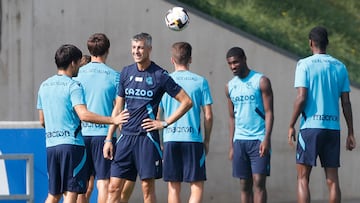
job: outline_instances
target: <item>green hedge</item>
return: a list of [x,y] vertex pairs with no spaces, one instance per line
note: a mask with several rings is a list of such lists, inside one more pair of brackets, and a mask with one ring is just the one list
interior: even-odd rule
[[360,65],[359,61],[360,57],[360,12],[360,1],[356,0],[348,0],[344,1],[332,0],[304,0],[300,1],[290,0],[178,0],[181,2],[197,9],[231,25],[291,52],[301,57],[305,57],[311,55],[308,43],[308,33],[312,27],[319,25],[328,28],[330,44],[328,48],[328,53],[343,61],[347,66],[352,83],[360,85]]

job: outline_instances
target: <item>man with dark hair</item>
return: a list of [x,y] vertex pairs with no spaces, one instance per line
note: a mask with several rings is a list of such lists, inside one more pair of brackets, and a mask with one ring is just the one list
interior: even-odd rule
[[[171,52],[171,61],[174,66],[175,71],[169,75],[184,89],[193,101],[193,107],[183,116],[178,120],[163,130],[164,153],[163,164],[164,168],[163,177],[164,181],[168,182],[168,202],[175,203],[180,203],[181,182],[187,182],[190,186],[190,196],[188,202],[197,203],[203,202],[204,181],[206,180],[206,168],[205,161],[209,148],[210,136],[213,124],[212,103],[213,103],[208,82],[205,78],[190,71],[190,65],[192,61],[192,48],[190,44],[186,42],[177,42],[172,45]],[[167,94],[165,94],[162,99],[160,107],[161,107],[164,117],[167,118],[177,110],[179,103]],[[202,110],[204,119],[203,126],[204,132],[201,131],[201,116]]]
[[42,82],[39,89],[37,107],[39,111],[39,119],[42,126],[45,127],[46,137],[47,167],[49,179],[49,189],[46,203],[59,202],[63,194],[64,202],[75,203],[78,195],[86,192],[87,181],[88,177],[88,168],[85,162],[87,155],[84,142],[81,131],[81,121],[91,122],[101,124],[120,124],[126,122],[129,114],[123,112],[115,117],[105,117],[88,111],[85,100],[84,92],[80,83],[72,79],[78,74],[82,53],[78,48],[73,45],[66,44],[62,46],[56,51],[55,60],[58,69],[57,74]]
[[250,69],[247,64],[244,50],[239,47],[233,47],[226,53],[226,59],[230,69],[235,76],[228,82],[225,91],[228,100],[229,120],[230,144],[229,159],[233,161],[233,176],[240,179],[241,202],[248,203],[254,202],[259,203],[263,203],[267,202],[266,177],[270,175],[270,162],[271,136],[274,118],[273,111],[273,95],[270,80],[262,74]]
[[[127,109],[130,114],[129,120],[126,124],[122,125],[120,137],[116,144],[115,154],[113,155],[113,146],[112,142],[105,142],[104,149],[104,158],[114,159],[111,166],[111,175],[110,180],[108,202],[119,202],[122,190],[126,180],[131,181],[135,181],[138,174],[141,181],[144,203],[156,202],[155,189],[155,179],[162,178],[162,152],[160,146],[159,130],[165,128],[177,120],[189,110],[192,106],[192,101],[183,89],[177,84],[173,80],[166,71],[150,60],[150,55],[152,48],[152,36],[146,33],[141,33],[132,37],[131,42],[131,52],[135,63],[123,68],[120,79],[118,96],[116,100],[116,104],[113,111],[113,115],[117,115],[122,109]],[[176,112],[163,121],[156,120],[159,104],[164,93],[167,93],[176,99],[180,104]],[[114,131],[116,126],[110,126],[106,140],[110,140]]]
[[[78,77],[74,79],[80,82],[84,88],[87,108],[91,111],[104,116],[111,116],[117,94],[120,77],[120,73],[106,64],[106,62],[109,52],[110,42],[107,36],[102,33],[96,33],[91,35],[87,41],[87,45],[91,58],[90,62],[80,68]],[[97,179],[96,185],[98,190],[98,194],[97,203],[105,203],[107,199],[109,181],[110,177],[110,169],[111,161],[103,157],[103,148],[105,139],[108,131],[109,125],[103,124],[101,125],[88,122],[82,122],[82,132],[83,134],[88,156],[87,163],[89,166],[91,176],[89,182],[90,186],[94,185],[94,179]],[[86,201],[84,196],[80,196],[78,203],[84,202],[88,202],[92,191],[90,187],[86,194]],[[116,139],[115,132],[112,139],[107,141],[115,143]]]
[[341,104],[348,129],[348,135],[346,141],[346,149],[351,150],[355,148],[356,144],[353,129],[353,124],[352,111],[349,93],[350,91],[350,84],[347,71],[345,65],[335,58],[326,53],[326,49],[329,42],[327,31],[324,27],[317,26],[312,29],[309,34],[309,45],[313,55],[298,61],[295,74],[295,83],[294,85],[297,90],[297,96],[294,105],[289,127],[288,136],[288,143],[293,146],[293,140],[296,141],[295,134],[295,124],[301,113],[300,130],[298,136],[296,155],[298,188],[297,190],[298,202],[311,202],[309,188],[310,174],[313,166],[316,166],[316,162],[318,155],[324,169],[329,192],[329,202],[341,202],[341,193],[339,184],[338,169],[340,166],[340,125],[339,100],[341,100]]

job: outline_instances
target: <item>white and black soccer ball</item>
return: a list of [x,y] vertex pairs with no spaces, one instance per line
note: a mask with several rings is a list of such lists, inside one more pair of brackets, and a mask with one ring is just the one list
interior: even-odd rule
[[184,29],[188,26],[189,22],[189,16],[187,12],[184,8],[180,7],[174,7],[170,9],[169,9],[166,14],[165,17],[166,26],[170,29],[176,31],[180,31]]

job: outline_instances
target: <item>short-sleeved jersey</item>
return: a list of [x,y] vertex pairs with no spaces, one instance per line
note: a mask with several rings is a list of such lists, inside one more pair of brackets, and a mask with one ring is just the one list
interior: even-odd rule
[[[76,80],[80,82],[84,88],[87,107],[89,111],[96,113],[103,116],[111,116],[112,111],[114,106],[114,102],[117,95],[119,81],[120,79],[120,73],[103,63],[94,62],[90,62],[79,69],[78,77],[74,78]],[[82,132],[83,136],[94,136],[105,135],[107,134],[109,125],[105,124],[98,124],[87,122],[82,122]]]
[[[163,130],[163,134],[164,142],[172,141],[181,142],[203,142],[201,130],[201,109],[203,106],[212,104],[213,102],[209,87],[207,80],[203,77],[189,71],[176,71],[170,74],[174,81],[180,85],[190,97],[193,103],[193,107],[177,121],[169,126]],[[180,104],[178,101],[171,97],[167,94],[164,94],[161,103],[161,107],[164,111],[164,117],[166,118],[173,114],[178,108]]]
[[327,54],[315,54],[313,55],[298,61],[295,74],[295,81],[294,85],[296,88],[301,87],[307,88],[307,95],[305,107],[302,113],[300,124],[300,129],[311,128],[333,129],[338,130],[340,129],[339,106],[339,100],[342,92],[350,92],[350,84],[347,71],[345,65],[338,60]]
[[42,110],[44,114],[46,138],[46,147],[50,147],[62,144],[68,144],[84,146],[84,141],[81,132],[81,122],[73,107],[80,104],[86,105],[84,93],[83,89],[80,83],[71,79],[70,77],[62,75],[55,75],[44,81],[40,86],[38,96],[37,109]]
[[122,125],[122,134],[127,135],[138,135],[147,131],[141,127],[142,121],[146,118],[156,119],[159,104],[164,93],[167,92],[170,96],[174,97],[181,91],[181,87],[175,83],[173,79],[169,76],[168,72],[157,65],[152,61],[151,64],[145,71],[139,71],[136,63],[123,68],[121,75],[118,96],[125,98],[125,108],[129,111],[130,117],[128,121]]
[[235,121],[234,140],[263,140],[265,133],[265,116],[263,103],[262,96],[260,88],[260,80],[263,75],[262,74],[252,70],[251,70],[246,78],[241,78],[237,76],[233,77],[233,79],[228,82],[228,93],[233,104],[234,117]]

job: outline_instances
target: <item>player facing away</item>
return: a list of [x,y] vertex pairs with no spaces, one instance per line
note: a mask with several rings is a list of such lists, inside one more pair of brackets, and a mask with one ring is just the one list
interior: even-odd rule
[[299,116],[301,115],[300,130],[298,134],[296,154],[297,176],[297,195],[299,203],[311,202],[309,184],[312,167],[316,166],[316,162],[318,155],[324,170],[327,184],[329,191],[329,202],[341,202],[341,193],[339,183],[338,169],[340,166],[340,124],[339,101],[340,100],[348,131],[346,142],[346,149],[350,150],[354,149],[356,145],[353,128],[353,124],[352,111],[350,99],[350,84],[347,71],[345,65],[337,59],[327,54],[326,49],[329,42],[326,28],[318,26],[312,29],[309,34],[309,45],[312,52],[312,56],[299,60],[296,68],[294,85],[297,90],[297,96],[294,105],[288,132],[288,141],[291,147],[294,145],[293,140],[296,141],[295,135],[296,131],[294,127]]
[[[79,70],[78,76],[74,79],[81,83],[84,89],[87,108],[91,111],[104,116],[111,116],[117,94],[120,77],[120,73],[107,65],[106,62],[109,52],[110,45],[110,41],[104,33],[93,33],[87,41],[88,50],[91,56],[91,62],[81,67]],[[89,165],[90,175],[89,185],[93,187],[95,176],[97,180],[96,184],[98,191],[97,203],[105,203],[107,199],[109,181],[110,177],[110,169],[111,161],[103,157],[103,148],[109,125],[103,124],[99,124],[88,122],[82,122],[82,132],[87,150],[87,164]],[[78,203],[83,202],[88,202],[92,191],[90,187],[85,195],[79,196]],[[114,144],[116,140],[116,136],[114,133],[112,140]]]
[[[150,60],[150,55],[152,48],[152,37],[146,33],[141,33],[132,37],[131,42],[131,52],[135,63],[123,68],[120,79],[119,90],[114,110],[112,115],[116,115],[123,109],[127,109],[130,115],[128,122],[122,125],[120,136],[116,144],[115,154],[113,156],[112,143],[107,141],[104,146],[104,154],[105,158],[113,159],[111,167],[111,175],[110,180],[108,202],[118,202],[120,199],[120,195],[126,180],[135,181],[138,174],[141,181],[144,203],[156,202],[155,191],[155,179],[162,178],[162,152],[160,147],[158,130],[166,127],[174,122],[187,112],[192,106],[192,101],[183,89],[177,84],[173,80],[166,71]],[[164,93],[167,93],[176,99],[180,104],[176,112],[169,117],[164,121],[156,120],[159,103]],[[115,126],[110,126],[108,135],[106,139],[111,139]]]
[[230,80],[226,86],[225,91],[228,101],[230,142],[229,159],[232,160],[233,168],[233,176],[240,179],[240,186],[241,202],[246,203],[254,202],[259,203],[267,202],[266,177],[270,175],[270,164],[271,136],[273,125],[274,116],[273,111],[273,95],[270,80],[262,74],[250,69],[247,64],[244,50],[239,47],[230,48],[225,56],[230,69],[235,76]]
[[[189,68],[192,58],[191,56],[192,48],[190,44],[186,42],[177,42],[172,45],[171,57],[171,61],[174,66],[175,71],[169,75],[183,88],[193,101],[193,107],[183,116],[178,120],[163,130],[164,153],[163,160],[163,177],[164,181],[168,182],[168,203],[180,203],[181,182],[188,182],[190,185],[190,196],[188,202],[197,203],[202,202],[203,196],[204,182],[206,178],[205,158],[209,149],[210,136],[213,124],[212,103],[213,103],[208,83],[205,78],[190,71]],[[167,118],[173,114],[179,108],[179,103],[166,93],[161,100],[160,107],[163,112],[163,116]],[[202,136],[201,127],[201,111],[203,111],[204,119],[203,127],[204,131],[204,137]]]
[[88,168],[85,162],[87,155],[84,142],[81,131],[81,121],[85,121],[103,124],[120,124],[126,122],[129,114],[125,112],[121,112],[117,117],[106,117],[88,111],[85,100],[84,92],[80,83],[72,79],[78,74],[82,52],[73,45],[67,44],[62,46],[56,51],[55,60],[58,69],[57,74],[42,82],[39,89],[37,107],[39,111],[39,119],[42,126],[45,127],[48,179],[49,183],[48,196],[45,203],[59,202],[62,196],[64,197],[64,202],[69,203],[75,203],[78,195],[86,192],[86,188],[88,176]]

